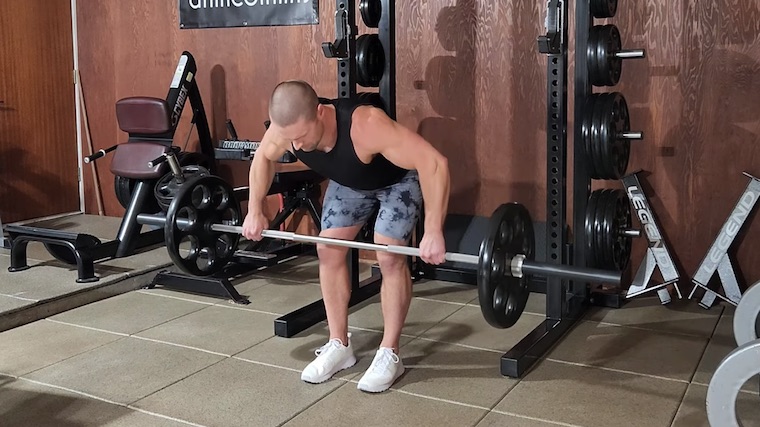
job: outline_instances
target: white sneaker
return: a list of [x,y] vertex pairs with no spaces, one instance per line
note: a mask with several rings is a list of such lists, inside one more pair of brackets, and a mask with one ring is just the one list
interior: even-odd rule
[[351,345],[350,334],[348,340],[348,346],[344,346],[339,338],[332,339],[314,352],[318,357],[308,365],[302,372],[301,379],[306,382],[316,384],[321,383],[329,379],[337,372],[348,368],[352,366],[357,362]]
[[359,382],[357,388],[365,392],[378,393],[386,390],[404,373],[405,369],[402,360],[389,348],[381,347],[377,352],[370,366]]

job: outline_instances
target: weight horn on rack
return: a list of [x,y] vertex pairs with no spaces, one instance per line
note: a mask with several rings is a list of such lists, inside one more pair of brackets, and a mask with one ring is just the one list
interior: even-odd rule
[[[578,281],[620,284],[620,274],[616,272],[580,267],[538,262],[534,260],[534,244],[533,223],[526,208],[516,202],[500,205],[491,217],[487,234],[480,247],[479,254],[445,253],[446,261],[459,262],[476,266],[478,274],[478,291],[481,309],[486,320],[494,327],[505,328],[512,326],[520,317],[525,308],[532,275],[555,276]],[[194,275],[205,276],[221,271],[232,258],[242,232],[240,208],[229,185],[217,176],[198,176],[189,180],[183,185],[170,205],[165,217],[154,215],[138,215],[138,222],[143,224],[164,225],[167,249],[172,260],[184,271]],[[264,230],[262,237],[291,241],[339,246],[420,257],[420,249],[412,247],[376,244],[304,235],[274,230]]]

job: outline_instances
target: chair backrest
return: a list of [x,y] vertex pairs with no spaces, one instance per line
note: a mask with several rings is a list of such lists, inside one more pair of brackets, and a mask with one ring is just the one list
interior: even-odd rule
[[118,123],[121,130],[130,134],[130,137],[141,135],[148,136],[161,136],[172,130],[169,105],[164,99],[149,97],[129,97],[117,101],[116,106],[116,114]]
[[164,162],[149,168],[147,163],[161,156],[171,147],[173,129],[171,122],[170,109],[166,100],[152,97],[128,97],[116,102],[116,113],[117,121],[121,130],[130,134],[127,143],[119,144],[113,156],[111,164],[111,171],[116,175],[136,179],[158,179],[166,173],[167,166]]

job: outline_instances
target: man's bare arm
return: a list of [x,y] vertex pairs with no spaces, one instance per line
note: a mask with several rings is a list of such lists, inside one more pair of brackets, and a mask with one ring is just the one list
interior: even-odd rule
[[357,111],[356,121],[352,127],[352,137],[358,150],[381,154],[392,163],[403,168],[418,171],[425,207],[425,230],[434,231],[442,231],[447,212],[450,186],[450,179],[447,159],[428,142],[423,137],[391,119],[381,110],[369,107],[359,107]]
[[248,207],[249,213],[258,214],[262,213],[263,209],[263,205],[272,183],[275,172],[275,165],[278,160],[287,150],[287,145],[286,141],[278,139],[272,132],[267,131],[262,139],[261,143],[254,156],[249,172],[249,198]]

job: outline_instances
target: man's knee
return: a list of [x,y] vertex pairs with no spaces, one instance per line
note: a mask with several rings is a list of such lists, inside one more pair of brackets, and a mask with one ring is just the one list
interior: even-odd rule
[[394,254],[385,252],[376,252],[377,260],[382,274],[386,275],[389,274],[399,274],[404,273],[405,275],[408,269],[407,258],[405,255]]
[[322,244],[317,244],[316,247],[319,260],[321,264],[334,266],[344,264],[346,263],[346,259],[348,248]]

